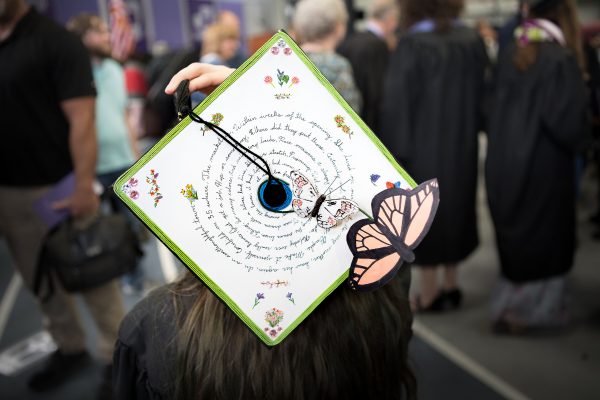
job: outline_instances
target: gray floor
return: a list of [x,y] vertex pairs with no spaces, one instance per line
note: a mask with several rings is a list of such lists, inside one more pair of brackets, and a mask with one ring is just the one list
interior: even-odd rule
[[[574,322],[571,329],[559,335],[522,338],[494,336],[490,331],[488,317],[488,301],[498,273],[498,266],[490,223],[483,192],[481,192],[479,209],[481,246],[460,268],[460,283],[466,294],[464,309],[444,315],[417,316],[418,331],[411,344],[410,357],[418,378],[420,399],[499,399],[504,398],[525,399],[600,399],[600,242],[590,240],[592,226],[587,221],[594,192],[591,185],[586,183],[580,204],[580,220],[579,245],[575,267],[570,277]],[[13,377],[0,376],[0,399],[94,399],[93,390],[98,384],[99,364],[92,364],[66,385],[43,395],[35,395],[27,390],[26,382],[36,365]],[[9,346],[41,330],[41,318],[31,294],[21,289],[11,310],[5,330],[0,337],[0,353]],[[152,239],[147,246],[143,267],[153,285],[163,281],[156,245]],[[5,243],[0,238],[0,300],[4,298],[13,270]],[[89,347],[93,352],[95,337],[93,323],[82,308],[83,321],[89,333]],[[130,296],[126,298],[128,306],[133,305],[138,298]],[[414,276],[413,289],[418,289],[418,271]],[[427,332],[441,339],[441,344],[432,340]]]

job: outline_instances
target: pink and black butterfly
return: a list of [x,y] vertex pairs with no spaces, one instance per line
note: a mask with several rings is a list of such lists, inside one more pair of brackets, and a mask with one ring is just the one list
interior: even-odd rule
[[342,198],[338,199],[329,199],[327,194],[320,194],[309,180],[304,175],[297,171],[291,171],[290,175],[293,197],[292,204],[292,208],[296,214],[303,218],[312,217],[316,218],[317,224],[321,227],[327,229],[334,227],[342,220],[350,216],[358,211],[358,205],[352,200]]
[[393,278],[403,262],[413,262],[415,257],[412,250],[420,243],[428,231],[435,215],[439,202],[439,189],[437,180],[433,179],[422,184],[411,190],[396,188],[387,189],[377,194],[372,201],[373,220],[363,219],[358,221],[350,227],[347,236],[347,243],[354,256],[352,261],[348,283],[354,289],[360,291],[372,291],[382,286]]

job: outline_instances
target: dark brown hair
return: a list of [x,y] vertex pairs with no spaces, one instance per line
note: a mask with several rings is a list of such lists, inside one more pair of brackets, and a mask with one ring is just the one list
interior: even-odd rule
[[[404,393],[408,399],[416,399],[416,379],[408,366],[407,355],[412,319],[407,296],[398,277],[380,290],[367,294],[355,293],[344,285],[337,289],[280,344],[271,348],[262,343],[227,306],[223,304],[190,273],[174,286],[173,297],[179,325],[175,398],[180,400],[215,399],[283,399],[290,400],[364,398],[399,399]],[[183,296],[195,295],[194,304],[186,309],[182,302]]]
[[418,22],[425,19],[432,19],[436,22],[436,31],[444,31],[450,28],[453,20],[459,17],[464,7],[464,0],[400,0],[402,28],[408,29],[413,25]]
[[[566,43],[566,47],[570,49],[575,57],[579,66],[583,76],[586,76],[587,66],[583,50],[582,37],[576,7],[573,0],[564,0],[559,2],[554,6],[545,8],[539,11],[532,10],[529,16],[533,18],[542,18],[550,20],[559,26],[564,35]],[[537,61],[540,43],[533,42],[523,45],[517,43],[517,48],[513,57],[513,61],[516,67],[522,71],[526,71]]]

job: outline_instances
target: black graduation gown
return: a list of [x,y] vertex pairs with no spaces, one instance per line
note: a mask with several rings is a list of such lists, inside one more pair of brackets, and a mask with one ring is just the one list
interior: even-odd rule
[[488,133],[489,137],[486,167],[486,182],[490,209],[493,219],[503,275],[511,281],[520,282],[542,279],[565,273],[572,267],[575,242],[575,189],[574,154],[585,139],[586,99],[582,77],[575,60],[568,50],[554,43],[539,43],[538,60],[527,72],[518,72],[512,60],[516,45],[510,44],[499,58],[495,77]]
[[377,134],[380,129],[381,102],[383,93],[384,80],[387,69],[389,58],[389,52],[386,42],[371,32],[367,31],[353,34],[338,47],[338,52],[347,58],[351,63],[354,75],[355,81],[363,99],[363,105],[359,113],[361,117],[370,128]]
[[426,32],[408,34],[401,39],[396,50],[391,57],[384,91],[381,138],[384,143],[418,183],[433,178],[438,178],[440,189],[440,203],[436,217],[428,234],[416,250],[416,263],[423,265],[459,262],[468,256],[478,244],[475,203],[476,197],[478,149],[478,132],[482,124],[481,112],[484,90],[484,74],[487,63],[487,57],[484,44],[474,30],[466,27],[455,27],[444,33]]

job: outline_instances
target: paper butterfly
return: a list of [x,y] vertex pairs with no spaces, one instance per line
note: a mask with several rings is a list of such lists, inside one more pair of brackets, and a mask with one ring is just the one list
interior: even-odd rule
[[340,221],[350,216],[358,211],[358,205],[351,200],[345,199],[327,199],[327,194],[319,194],[315,188],[306,177],[296,170],[290,173],[293,194],[292,207],[296,214],[303,218],[312,217],[316,217],[317,223],[320,227],[327,229],[334,227]]
[[393,187],[399,188],[401,187],[401,183],[398,181],[394,183],[388,181],[387,183],[386,181],[386,186],[388,189],[395,188]]
[[387,189],[377,194],[372,201],[372,208],[374,220],[366,219],[359,220],[351,226],[347,234],[347,242],[354,257],[351,265],[348,283],[353,289],[361,291],[369,291],[377,289],[392,279],[404,261],[409,262],[414,261],[414,254],[412,250],[418,245],[427,233],[435,215],[439,202],[439,189],[437,180],[433,179],[424,183],[409,191],[397,188]]

